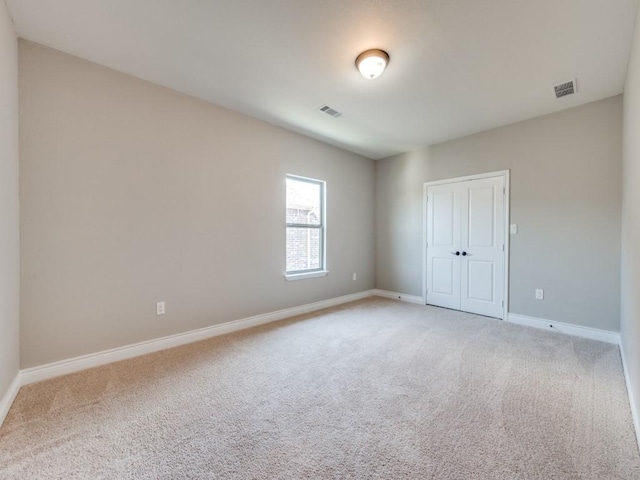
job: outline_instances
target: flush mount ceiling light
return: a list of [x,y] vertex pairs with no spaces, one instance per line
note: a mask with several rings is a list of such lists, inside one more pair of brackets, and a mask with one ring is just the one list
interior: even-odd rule
[[374,79],[381,75],[385,69],[389,61],[389,56],[385,51],[378,49],[371,49],[361,53],[356,59],[355,63],[360,73],[367,79]]

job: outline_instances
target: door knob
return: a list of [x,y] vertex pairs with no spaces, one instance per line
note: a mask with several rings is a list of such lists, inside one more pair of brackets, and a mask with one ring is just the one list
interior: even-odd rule
[[451,252],[451,254],[458,256],[460,255],[460,252],[458,251],[454,252]]
[[462,254],[464,256],[468,255],[467,254],[467,252],[463,251]]

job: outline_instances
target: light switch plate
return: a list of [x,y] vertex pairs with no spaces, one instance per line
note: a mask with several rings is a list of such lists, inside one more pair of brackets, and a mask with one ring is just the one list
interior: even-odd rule
[[510,234],[517,234],[518,232],[518,225],[516,224],[511,224],[510,227]]

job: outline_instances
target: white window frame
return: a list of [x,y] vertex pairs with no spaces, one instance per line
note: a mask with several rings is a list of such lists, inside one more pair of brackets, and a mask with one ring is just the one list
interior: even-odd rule
[[[322,180],[306,177],[290,174],[286,174],[286,179],[310,183],[320,186],[320,225],[316,225],[292,223],[286,222],[286,210],[287,206],[286,199],[286,188],[285,191],[285,232],[290,228],[297,228],[320,229],[320,267],[315,269],[291,271],[285,271],[285,277],[286,281],[291,281],[319,277],[325,276],[329,273],[326,267],[326,182]],[[285,270],[286,268],[286,239],[285,241]]]

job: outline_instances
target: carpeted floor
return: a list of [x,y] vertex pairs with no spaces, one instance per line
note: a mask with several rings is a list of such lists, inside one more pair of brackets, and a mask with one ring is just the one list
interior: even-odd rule
[[23,387],[0,433],[0,479],[179,479],[509,479],[640,479],[640,464],[617,346],[536,330],[463,313],[375,298],[352,304]]

